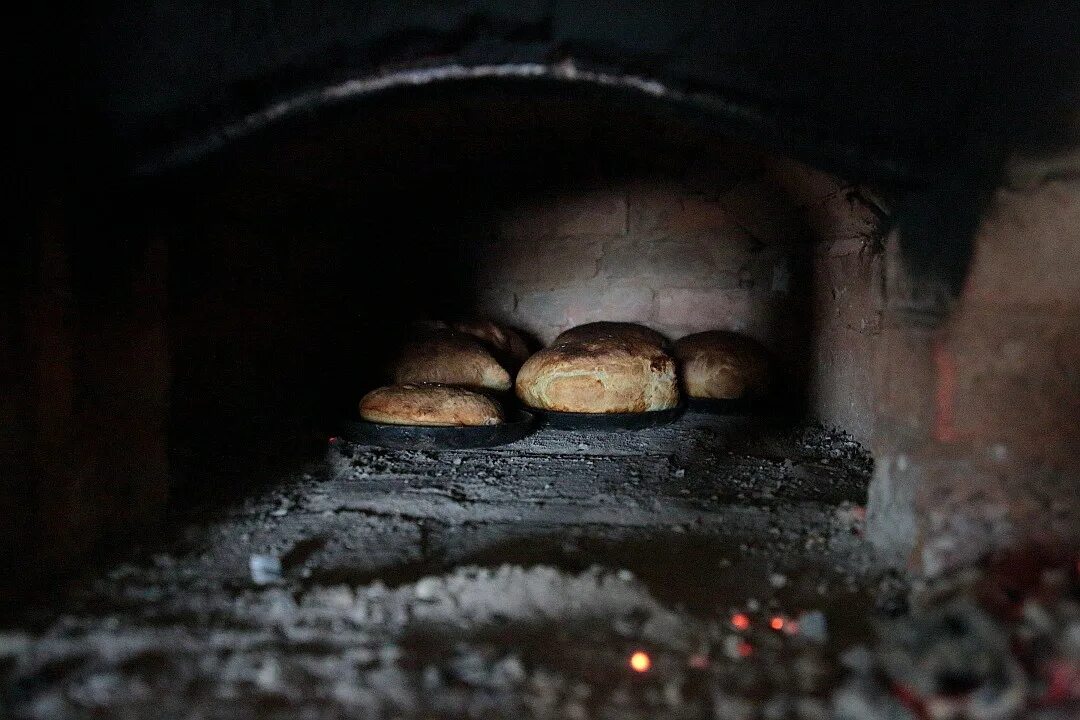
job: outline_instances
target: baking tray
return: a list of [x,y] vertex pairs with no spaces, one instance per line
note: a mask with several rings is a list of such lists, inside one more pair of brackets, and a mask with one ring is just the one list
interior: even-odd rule
[[585,413],[550,411],[530,408],[530,412],[535,413],[544,425],[553,429],[566,430],[633,431],[654,427],[670,423],[679,417],[685,408],[681,405],[670,409],[654,411],[627,413]]
[[521,410],[513,410],[507,413],[507,420],[497,425],[473,426],[416,426],[376,423],[362,420],[348,423],[344,429],[344,437],[348,440],[359,444],[400,449],[432,450],[450,450],[492,447],[507,444],[524,438],[535,430],[536,418],[532,413]]

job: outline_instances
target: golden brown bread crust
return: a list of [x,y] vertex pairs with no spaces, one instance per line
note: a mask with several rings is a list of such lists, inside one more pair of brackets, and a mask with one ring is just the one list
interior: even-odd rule
[[552,345],[572,341],[595,341],[603,339],[632,338],[664,349],[669,345],[666,338],[658,332],[642,325],[633,323],[621,322],[600,321],[576,326],[565,331],[555,338]]
[[769,375],[769,356],[765,347],[752,338],[727,331],[706,331],[681,338],[674,344],[674,353],[680,364],[680,371],[686,395],[693,398],[722,399],[736,399],[763,393],[767,390]]
[[533,355],[520,369],[516,382],[516,390],[520,399],[531,407],[555,411],[594,413],[640,412],[673,408],[680,402],[675,360],[653,342],[629,333],[622,336],[602,332],[594,334],[592,339],[561,341]]
[[437,383],[503,391],[511,389],[511,375],[480,342],[469,335],[451,330],[438,328],[424,331],[404,345],[392,365],[390,374],[395,384]]
[[529,357],[530,353],[528,346],[521,334],[511,328],[500,325],[492,321],[483,319],[458,320],[450,324],[453,329],[476,338],[493,350],[495,354],[506,362],[514,369],[518,368]]
[[359,405],[361,418],[373,422],[402,425],[437,426],[474,426],[499,424],[503,419],[502,411],[496,402],[483,394],[459,387],[431,384],[419,385],[405,384],[377,388],[364,396]]

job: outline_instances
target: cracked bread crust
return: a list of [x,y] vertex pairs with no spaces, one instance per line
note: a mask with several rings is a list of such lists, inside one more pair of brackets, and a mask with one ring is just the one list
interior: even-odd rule
[[645,412],[676,407],[680,399],[675,360],[645,334],[633,332],[626,333],[594,328],[584,333],[570,334],[570,340],[564,339],[533,355],[521,368],[516,379],[516,394],[525,404],[538,409],[567,412],[601,413]]

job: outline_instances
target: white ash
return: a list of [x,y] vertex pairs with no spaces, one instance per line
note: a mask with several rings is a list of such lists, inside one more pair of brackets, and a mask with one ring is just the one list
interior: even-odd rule
[[249,565],[252,581],[258,585],[265,585],[280,581],[282,578],[282,565],[281,560],[278,556],[253,554],[249,559]]

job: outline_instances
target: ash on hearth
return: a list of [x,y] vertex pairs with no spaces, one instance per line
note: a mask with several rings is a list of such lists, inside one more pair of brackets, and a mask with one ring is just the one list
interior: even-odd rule
[[913,590],[911,615],[881,624],[874,649],[858,648],[847,655],[850,677],[834,697],[834,717],[840,720],[1006,720],[1012,718],[1038,718],[1042,720],[1064,720],[1080,717],[1080,556],[1074,551],[1048,546],[1031,546],[1005,553],[977,568],[970,568]]

